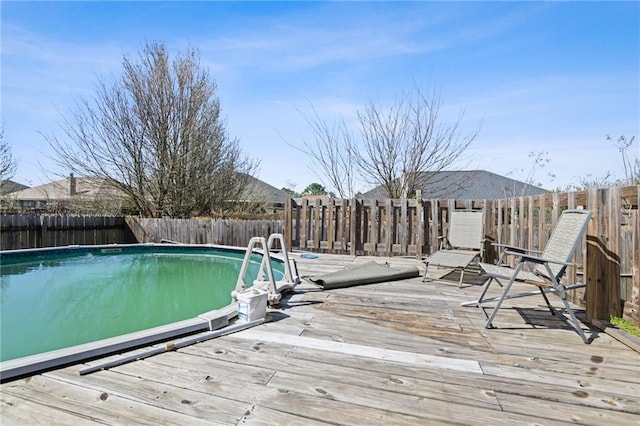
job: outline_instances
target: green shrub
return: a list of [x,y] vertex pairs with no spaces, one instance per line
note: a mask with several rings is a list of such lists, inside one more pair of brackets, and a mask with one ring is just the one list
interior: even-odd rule
[[627,320],[618,317],[610,316],[610,322],[611,324],[636,337],[640,338],[640,327],[636,326]]

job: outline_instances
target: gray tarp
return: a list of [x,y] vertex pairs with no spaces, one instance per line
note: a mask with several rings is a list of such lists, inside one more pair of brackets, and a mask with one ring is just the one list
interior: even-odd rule
[[369,284],[416,277],[420,275],[418,267],[414,266],[399,268],[394,268],[371,261],[366,263],[342,270],[322,275],[309,278],[312,282],[322,286],[325,289],[330,289]]

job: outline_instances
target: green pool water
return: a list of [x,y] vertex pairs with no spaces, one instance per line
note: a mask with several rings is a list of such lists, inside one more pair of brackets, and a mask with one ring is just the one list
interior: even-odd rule
[[[202,313],[224,307],[232,301],[232,295],[245,253],[217,251],[209,253],[204,251],[136,252],[125,252],[89,252],[81,255],[40,257],[36,259],[3,260],[0,267],[1,309],[0,361],[2,361],[90,342],[192,318]],[[252,282],[259,269],[259,256],[249,267],[247,282]],[[273,270],[279,280],[282,275],[281,271]]]

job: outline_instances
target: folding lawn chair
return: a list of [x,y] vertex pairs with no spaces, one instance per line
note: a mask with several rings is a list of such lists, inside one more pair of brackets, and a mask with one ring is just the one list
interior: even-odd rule
[[[567,267],[572,265],[573,253],[581,240],[591,216],[591,212],[586,210],[565,210],[561,215],[550,236],[542,252],[533,251],[509,246],[505,246],[497,264],[478,263],[489,278],[478,301],[466,302],[461,306],[477,305],[484,311],[481,304],[498,300],[486,322],[484,328],[493,328],[492,322],[505,299],[535,295],[537,291],[510,295],[509,292],[514,282],[521,282],[537,286],[552,314],[556,316],[556,312],[550,303],[546,293],[553,292],[559,295],[570,318],[569,323],[578,333],[585,343],[589,342],[582,329],[567,299],[566,291],[586,286],[583,284],[567,285],[560,283]],[[506,281],[502,295],[498,297],[484,298],[493,280],[501,285]],[[516,256],[517,262],[514,268],[501,264],[507,255]],[[532,269],[525,269],[528,264]]]
[[456,270],[460,270],[460,276],[459,285],[461,288],[463,280],[465,269],[470,266],[474,259],[482,259],[484,248],[484,213],[480,210],[455,210],[450,213],[450,220],[447,237],[440,237],[440,250],[423,259],[426,269],[423,281],[427,281],[428,266],[431,265],[450,268]]

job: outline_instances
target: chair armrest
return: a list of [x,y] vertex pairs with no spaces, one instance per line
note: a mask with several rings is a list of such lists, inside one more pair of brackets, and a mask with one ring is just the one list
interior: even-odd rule
[[503,249],[500,251],[500,255],[496,264],[498,265],[502,265],[508,255],[522,256],[528,253],[533,253],[540,254],[541,252],[535,250],[531,250],[515,246],[502,243],[492,243],[492,247],[493,246]]
[[507,254],[510,254],[520,256],[521,261],[525,261],[540,264],[550,263],[568,266],[574,265],[572,262],[566,262],[550,259],[543,258],[538,256],[524,254],[519,252],[511,252],[506,249]]
[[537,250],[527,249],[516,246],[506,244],[502,243],[492,243],[492,246],[503,248],[503,250],[507,250],[518,253],[536,253],[541,254],[542,252]]
[[441,250],[447,248],[447,249],[452,247],[451,246],[450,244],[447,236],[440,236],[439,238],[438,236],[439,244],[439,249]]

